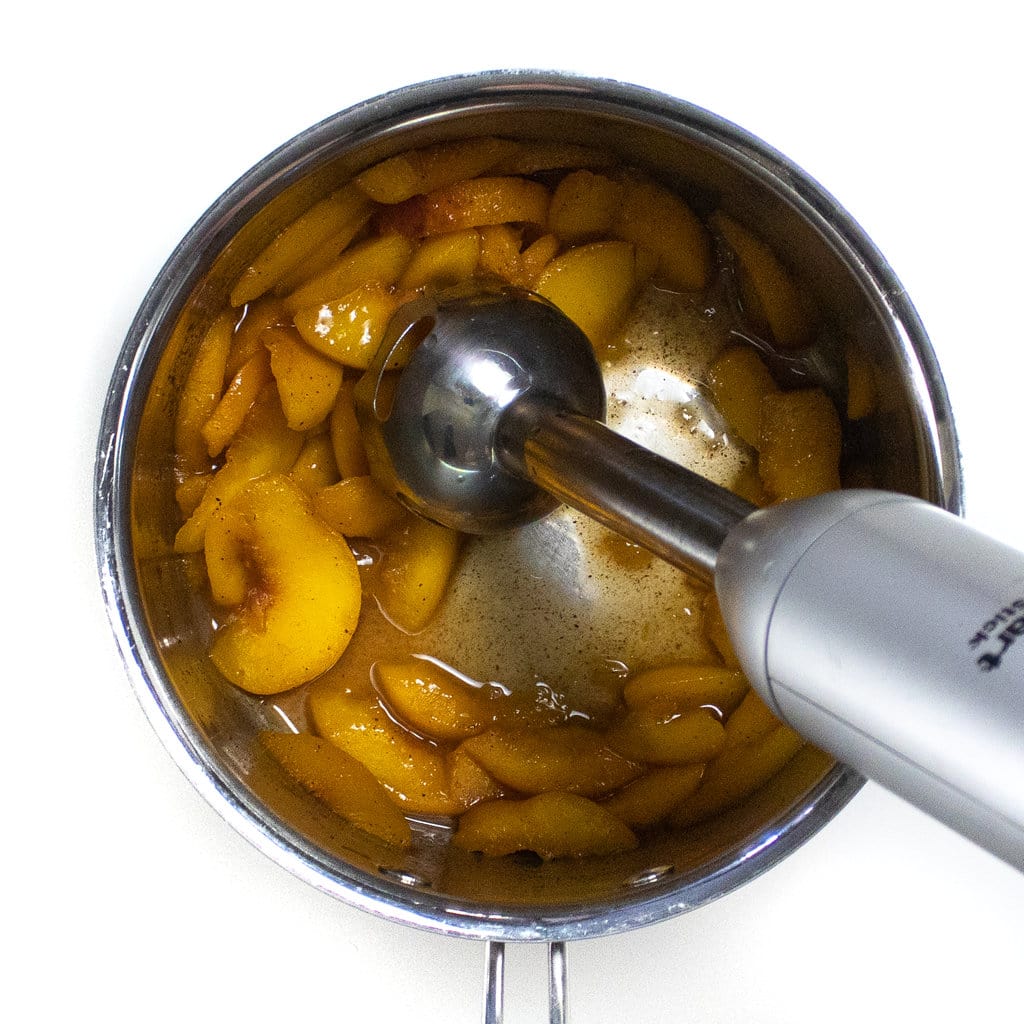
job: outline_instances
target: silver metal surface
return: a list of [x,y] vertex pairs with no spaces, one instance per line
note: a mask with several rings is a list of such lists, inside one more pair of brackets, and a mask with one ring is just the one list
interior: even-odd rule
[[[602,376],[589,340],[565,315],[540,297],[508,288],[440,300],[427,307],[418,301],[394,314],[392,342],[386,341],[357,390],[358,409],[373,473],[387,489],[419,513],[464,533],[487,533],[521,524],[552,512],[555,497],[705,581],[713,580],[716,555],[730,527],[755,507],[704,478],[607,429],[600,421],[606,405]],[[375,401],[396,352],[412,334],[417,343],[384,409]]]
[[[486,967],[483,1024],[502,1024],[504,1017],[504,999],[505,987],[504,974],[506,943],[491,939],[485,946],[485,961]],[[568,1024],[567,977],[568,973],[567,954],[565,942],[557,941],[548,944],[548,1015],[550,1024]]]
[[485,945],[485,958],[486,968],[483,1024],[502,1024],[504,1017],[504,973],[505,943],[499,940],[488,940]]
[[564,875],[549,867],[481,873],[469,862],[442,871],[441,846],[427,843],[415,864],[368,842],[355,830],[331,832],[312,799],[295,793],[252,757],[252,737],[267,725],[266,712],[222,685],[205,663],[209,615],[191,596],[181,562],[139,539],[174,536],[170,437],[176,381],[238,274],[278,230],[359,170],[411,146],[486,133],[603,146],[666,182],[690,189],[696,200],[719,202],[785,251],[821,301],[856,336],[884,384],[878,415],[863,428],[880,485],[920,495],[956,513],[961,510],[961,470],[948,398],[925,332],[902,286],[882,256],[835,200],[791,162],[745,131],[693,105],[635,86],[558,74],[501,72],[439,80],[392,93],[331,117],[285,144],[231,186],[204,214],[169,259],[145,298],[124,343],[103,411],[96,464],[95,534],[100,580],[111,624],[135,692],[161,740],[195,786],[219,813],[266,855],[325,893],[388,919],[451,935],[530,941],[566,940],[622,932],[707,904],[768,869],[820,829],[855,794],[863,779],[845,766],[814,765],[781,781],[771,801],[761,800],[695,838],[682,835],[609,864],[580,865]]
[[765,509],[741,523],[724,545],[717,584],[722,609],[749,680],[780,716],[801,733],[1009,863],[1024,870],[1024,628],[1024,555],[983,535],[941,509],[909,497],[870,491],[845,491]]
[[562,942],[554,942],[549,944],[549,1016],[550,1024],[568,1024],[568,1000],[567,987],[568,969],[566,945]]
[[[505,412],[528,395],[542,401],[550,408],[602,419],[606,403],[602,376],[588,339],[572,321],[541,297],[516,289],[506,288],[438,298],[435,302],[416,301],[394,313],[387,338],[356,390],[357,411],[374,475],[411,508],[452,528],[469,533],[489,533],[520,525],[550,513],[558,503],[509,465],[500,428]],[[396,387],[383,409],[378,398],[383,378],[410,337],[416,341],[407,365],[399,373]]]

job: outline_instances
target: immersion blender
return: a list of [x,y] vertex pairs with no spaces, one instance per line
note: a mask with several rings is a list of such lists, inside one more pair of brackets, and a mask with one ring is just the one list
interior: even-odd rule
[[[411,303],[396,314],[381,350],[357,389],[358,410],[373,474],[392,493],[420,514],[463,532],[486,533],[533,520],[565,502],[715,587],[730,638],[747,679],[777,716],[813,742],[1015,866],[1024,870],[1024,555],[980,533],[957,517],[924,501],[884,490],[845,490],[759,509],[700,476],[633,443],[604,426],[605,392],[599,368],[587,337],[554,306],[529,292],[504,289]],[[384,372],[404,363],[399,375]]]

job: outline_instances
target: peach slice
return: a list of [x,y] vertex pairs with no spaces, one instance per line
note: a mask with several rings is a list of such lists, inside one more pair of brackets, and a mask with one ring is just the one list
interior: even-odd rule
[[520,259],[523,238],[521,229],[509,224],[482,226],[477,232],[481,242],[478,263],[478,271],[483,274],[501,278],[509,283],[518,283],[521,270]]
[[583,797],[563,792],[549,792],[521,801],[501,800],[477,804],[462,815],[452,843],[463,849],[482,852],[491,856],[501,856],[528,849],[546,860],[562,857],[602,856],[634,849],[639,845],[636,836],[623,822],[601,806]]
[[333,409],[343,378],[342,368],[305,344],[293,330],[274,328],[264,334],[264,343],[270,354],[270,368],[277,384],[283,410],[290,429],[298,431],[308,430],[321,424]]
[[271,383],[266,385],[249,411],[241,428],[227,451],[224,465],[212,476],[193,512],[179,530],[175,539],[175,551],[180,554],[202,551],[207,526],[214,511],[231,501],[250,481],[269,473],[285,473],[294,465],[303,444],[302,435],[291,430],[286,423],[276,388]]
[[334,686],[317,686],[310,690],[309,710],[317,732],[363,765],[385,786],[394,802],[408,812],[435,815],[457,814],[463,807],[451,796],[446,758],[440,749],[398,725],[376,700],[349,695]]
[[508,697],[503,691],[488,685],[473,685],[433,662],[422,658],[413,658],[400,662],[378,662],[374,668],[374,680],[386,706],[404,723],[418,733],[440,740],[460,740],[481,732],[493,722],[499,706]]
[[607,741],[610,747],[631,760],[664,765],[701,763],[711,759],[722,750],[725,740],[724,729],[717,716],[706,709],[680,712],[670,708],[666,709],[654,704],[646,704],[627,713],[623,720],[610,728],[607,734]]
[[780,725],[753,743],[729,748],[707,766],[701,785],[691,797],[683,800],[670,816],[671,823],[677,827],[685,827],[705,820],[738,804],[761,788],[791,760],[805,744],[803,739],[788,726]]
[[797,348],[811,341],[812,321],[806,300],[799,292],[791,275],[768,245],[742,225],[719,210],[711,217],[711,225],[720,233],[735,255],[739,266],[741,291],[747,291],[747,305],[755,307],[750,312],[762,315],[777,345],[783,348]]
[[604,241],[575,247],[556,258],[541,272],[536,281],[535,290],[557,306],[585,332],[595,346],[605,343],[624,321],[641,283],[641,273],[635,245],[624,241]]
[[605,237],[610,233],[622,195],[622,183],[583,169],[565,175],[554,192],[550,205],[548,227],[556,236],[573,245]]
[[248,412],[265,385],[272,380],[269,355],[264,349],[255,353],[236,373],[207,421],[201,429],[201,435],[207,446],[208,455],[213,458],[220,454],[231,441],[241,426]]
[[265,732],[259,735],[260,741],[291,777],[321,800],[336,813],[361,829],[393,845],[405,848],[412,844],[412,835],[408,822],[388,796],[387,792],[369,770],[327,740],[307,734],[292,734]]
[[766,491],[773,500],[780,501],[806,497],[841,488],[839,468],[842,444],[842,429],[835,407],[824,391],[814,388],[766,395],[762,401],[761,410],[759,471]]
[[233,605],[233,617],[215,633],[210,658],[225,677],[243,689],[256,694],[271,694],[289,690],[320,675],[335,663],[347,647],[358,621],[362,589],[354,556],[344,539],[315,518],[301,489],[286,476],[276,474],[256,480],[211,518],[206,537],[206,562],[213,592]]
[[396,204],[417,195],[478,176],[504,158],[510,157],[520,146],[515,142],[493,137],[480,138],[444,143],[411,151],[386,159],[356,176],[355,185],[377,203]]
[[695,792],[700,784],[705,768],[703,764],[654,768],[604,801],[601,806],[631,827],[647,827],[655,824],[667,817],[676,806]]
[[709,641],[727,668],[739,669],[740,665],[732,646],[718,600],[715,592],[712,588],[706,595],[702,605],[704,631]]
[[317,203],[283,230],[243,273],[231,292],[230,301],[232,306],[240,306],[258,297],[271,288],[305,256],[350,222],[358,219],[363,210],[369,206],[366,196],[352,186],[347,186]]
[[414,247],[411,241],[396,234],[386,234],[363,241],[347,250],[333,266],[318,274],[282,300],[286,310],[293,315],[300,310],[319,309],[323,304],[333,302],[370,283],[389,287],[397,282],[412,256]]
[[447,759],[451,798],[459,808],[465,809],[481,802],[499,799],[505,796],[505,792],[497,781],[491,776],[471,757],[465,752],[458,748],[449,753]]
[[326,433],[317,433],[307,438],[289,475],[302,489],[308,495],[313,495],[317,492],[338,482],[339,477],[330,436]]
[[463,741],[460,748],[476,760],[501,784],[517,791],[534,794],[557,790],[562,790],[590,797],[613,791],[640,775],[641,768],[611,749],[600,734],[581,726],[566,725],[519,731],[491,729]]
[[295,325],[303,340],[313,349],[337,363],[357,369],[365,370],[377,352],[394,311],[410,298],[412,293],[399,290],[383,284],[374,282],[360,285],[337,300],[300,308],[295,314]]
[[368,475],[369,469],[356,415],[353,394],[355,383],[347,380],[342,383],[329,423],[330,435],[336,464],[342,477]]
[[416,633],[425,628],[435,613],[447,589],[459,553],[460,537],[456,532],[415,516],[408,516],[402,521],[402,525],[387,536],[375,593],[379,606],[386,617],[405,632]]
[[669,706],[677,710],[692,709],[708,706],[715,708],[723,718],[737,707],[748,691],[747,681],[740,671],[716,665],[680,663],[647,670],[636,675],[628,681],[623,690],[623,697],[629,708],[635,709],[648,704]]
[[725,723],[725,746],[729,747],[749,744],[757,741],[781,724],[769,707],[754,690],[750,690],[736,709],[730,714]]
[[744,346],[732,346],[720,354],[709,367],[708,380],[715,403],[742,440],[756,448],[760,442],[761,403],[765,395],[779,391],[766,365],[754,349]]
[[317,515],[331,527],[347,537],[380,538],[398,524],[408,513],[397,501],[385,494],[369,475],[348,477],[317,492],[313,497],[314,509]]
[[400,204],[383,208],[376,218],[377,229],[383,233],[393,232],[411,238],[420,238],[472,228],[505,223],[524,223],[542,226],[546,224],[550,194],[542,184],[522,177],[504,176],[500,177],[482,177],[459,181],[424,195],[418,195]]
[[459,284],[472,276],[478,263],[480,252],[480,234],[473,228],[467,230],[448,233],[426,239],[415,251],[399,282],[400,289],[413,290],[427,287],[444,288]]
[[210,327],[203,337],[190,368],[180,395],[175,421],[174,439],[177,470],[184,474],[199,472],[209,467],[207,444],[201,432],[220,400],[224,390],[225,372],[233,335],[233,318],[223,313]]
[[236,325],[226,368],[226,379],[231,379],[246,362],[263,349],[264,332],[271,329],[291,326],[292,318],[276,298],[265,297],[246,305],[243,315]]
[[877,387],[875,381],[875,370],[869,359],[859,347],[851,341],[847,341],[844,347],[844,351],[847,370],[847,418],[852,421],[865,418],[875,410],[877,403]]
[[683,291],[699,290],[705,287],[710,277],[712,263],[710,241],[703,225],[682,199],[661,186],[649,182],[633,180],[625,182],[612,229],[614,236],[654,252],[657,257],[657,277],[669,287]]

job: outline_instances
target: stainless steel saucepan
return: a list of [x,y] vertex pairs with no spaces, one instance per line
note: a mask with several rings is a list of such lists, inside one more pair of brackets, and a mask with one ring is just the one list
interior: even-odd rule
[[[390,155],[423,144],[483,134],[600,146],[681,191],[699,208],[719,205],[752,227],[785,255],[820,305],[873,366],[879,392],[875,412],[849,429],[847,449],[870,461],[875,486],[919,496],[960,514],[962,473],[947,395],[924,328],[886,261],[833,198],[784,157],[739,128],[696,106],[635,86],[558,74],[497,72],[427,82],[374,99],[318,123],[268,156],[216,200],[173,253],[144,300],[123,348],[104,411],[96,472],[96,545],[108,613],[133,685],[154,728],[188,778],[225,819],[267,855],[323,892],[380,916],[444,934],[489,940],[487,1020],[499,1020],[504,941],[550,942],[552,1020],[564,1019],[565,941],[625,931],[677,915],[724,895],[774,865],[837,814],[863,783],[860,775],[809,748],[747,802],[707,825],[648,841],[631,853],[575,862],[477,859],[448,850],[446,829],[423,825],[410,852],[396,850],[331,816],[253,750],[255,733],[276,724],[274,705],[237,692],[220,678],[206,656],[210,618],[187,584],[186,568],[165,543],[173,534],[172,426],[176,384],[235,278],[278,230],[354,174]],[[547,562],[542,570],[556,576],[567,568]]]

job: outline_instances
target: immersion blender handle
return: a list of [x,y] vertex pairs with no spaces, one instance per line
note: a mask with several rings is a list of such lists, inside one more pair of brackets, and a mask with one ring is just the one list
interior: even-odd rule
[[1024,555],[978,532],[956,516],[918,499],[878,491],[841,491],[753,512],[729,532],[717,559],[716,588],[729,634],[751,684],[783,720],[807,738],[1018,868],[1024,870]]

